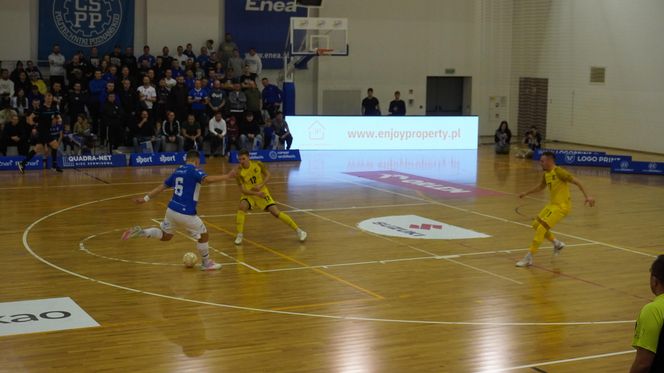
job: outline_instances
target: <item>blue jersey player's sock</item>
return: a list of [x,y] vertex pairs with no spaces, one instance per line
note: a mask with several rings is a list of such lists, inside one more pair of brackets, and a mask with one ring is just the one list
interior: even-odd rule
[[196,245],[202,259],[202,263],[205,265],[208,262],[209,258],[209,246],[208,242],[200,243],[199,241]]

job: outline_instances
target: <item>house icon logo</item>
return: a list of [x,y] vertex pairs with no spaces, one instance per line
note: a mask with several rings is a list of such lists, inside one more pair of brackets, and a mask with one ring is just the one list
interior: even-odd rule
[[312,140],[324,140],[325,138],[325,128],[319,121],[315,121],[310,125],[308,129],[309,135],[309,139]]

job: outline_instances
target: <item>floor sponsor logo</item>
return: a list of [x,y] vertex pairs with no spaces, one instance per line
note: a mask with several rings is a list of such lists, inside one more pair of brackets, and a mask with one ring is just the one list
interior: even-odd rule
[[99,324],[93,319],[70,298],[65,297],[63,298],[57,298],[0,303],[0,336],[73,329],[99,326]]
[[415,215],[399,215],[374,218],[363,221],[357,224],[360,229],[381,235],[387,236],[418,239],[437,239],[441,240],[462,239],[485,238],[490,237],[489,235],[422,217]]
[[427,194],[447,198],[463,198],[479,196],[503,195],[503,193],[474,187],[469,185],[457,184],[441,180],[434,179],[393,171],[368,171],[364,172],[348,172],[347,174],[392,185],[403,187],[424,192]]

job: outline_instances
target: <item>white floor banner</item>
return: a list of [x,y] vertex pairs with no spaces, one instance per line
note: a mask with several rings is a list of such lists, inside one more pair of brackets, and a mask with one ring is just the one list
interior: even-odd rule
[[0,303],[0,336],[73,329],[101,326],[82,309],[69,297],[57,298]]
[[399,215],[374,218],[363,221],[357,224],[360,229],[381,235],[406,238],[419,239],[446,239],[444,240],[459,239],[486,238],[491,236],[485,234],[448,224],[415,215]]

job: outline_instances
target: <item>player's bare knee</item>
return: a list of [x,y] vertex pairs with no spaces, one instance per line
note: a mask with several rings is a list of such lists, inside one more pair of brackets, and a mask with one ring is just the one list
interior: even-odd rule
[[205,243],[209,241],[209,234],[206,232],[201,234],[199,239],[198,240],[199,243]]

